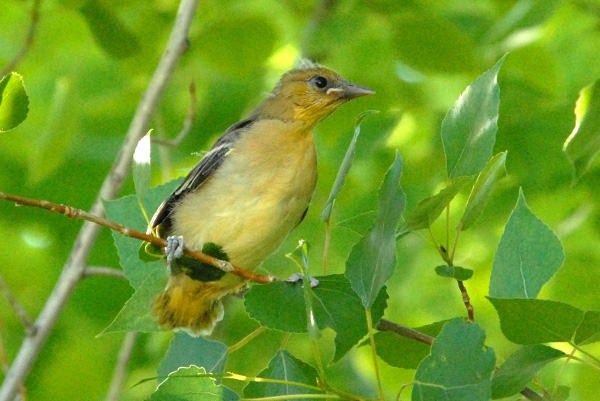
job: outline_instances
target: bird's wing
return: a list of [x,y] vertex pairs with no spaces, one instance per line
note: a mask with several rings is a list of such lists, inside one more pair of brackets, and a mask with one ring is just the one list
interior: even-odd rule
[[162,202],[151,219],[150,226],[155,227],[164,222],[169,218],[175,204],[184,196],[188,193],[198,189],[219,167],[223,162],[227,155],[239,138],[241,134],[249,128],[255,120],[250,118],[241,121],[228,128],[225,132],[215,143],[208,152],[190,172],[183,181],[166,200]]

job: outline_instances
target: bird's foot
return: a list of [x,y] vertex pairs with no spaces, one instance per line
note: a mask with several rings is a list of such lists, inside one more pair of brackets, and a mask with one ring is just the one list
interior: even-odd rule
[[[303,282],[304,277],[302,274],[298,273],[294,273],[286,280],[287,282],[294,283]],[[309,276],[310,285],[311,289],[316,287],[320,284],[319,280],[311,276]]]
[[184,245],[184,241],[182,236],[168,236],[166,239],[167,245],[165,251],[167,262],[167,267],[170,273],[171,271],[171,262],[175,259],[180,258],[183,254]]

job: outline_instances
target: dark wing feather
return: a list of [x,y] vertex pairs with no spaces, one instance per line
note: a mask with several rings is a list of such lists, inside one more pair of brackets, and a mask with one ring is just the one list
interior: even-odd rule
[[190,172],[183,181],[163,203],[159,206],[151,220],[150,226],[155,227],[162,223],[167,223],[166,226],[170,225],[168,219],[176,203],[184,196],[188,193],[198,189],[219,167],[225,159],[227,154],[233,147],[242,133],[248,129],[254,121],[253,119],[245,119],[229,127],[225,132],[215,143],[208,152]]

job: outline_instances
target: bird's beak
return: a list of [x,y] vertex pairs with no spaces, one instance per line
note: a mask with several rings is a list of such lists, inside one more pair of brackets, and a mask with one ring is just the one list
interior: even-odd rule
[[339,87],[335,88],[330,88],[327,93],[330,94],[330,92],[337,92],[337,98],[349,100],[359,97],[367,95],[375,94],[375,91],[367,87],[350,82],[347,82]]

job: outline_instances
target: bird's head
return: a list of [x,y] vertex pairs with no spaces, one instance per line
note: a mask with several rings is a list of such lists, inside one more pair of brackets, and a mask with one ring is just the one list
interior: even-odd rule
[[273,90],[256,110],[261,116],[268,118],[276,118],[288,121],[300,121],[313,125],[324,119],[345,102],[358,97],[376,93],[368,88],[348,81],[333,71],[326,68],[311,66],[291,70],[284,74]]

